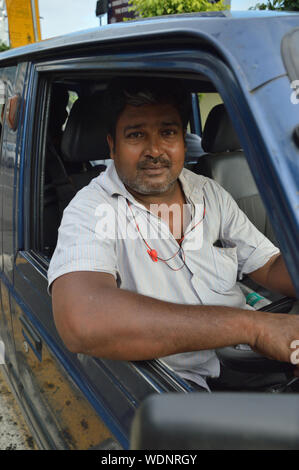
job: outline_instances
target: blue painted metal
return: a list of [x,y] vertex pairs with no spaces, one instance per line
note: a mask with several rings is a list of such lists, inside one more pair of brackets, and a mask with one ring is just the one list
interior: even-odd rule
[[179,15],[108,25],[44,41],[1,53],[0,64],[17,57],[21,58],[32,57],[40,60],[55,57],[61,52],[72,55],[76,49],[76,56],[80,51],[89,50],[92,46],[97,47],[121,45],[125,42],[135,50],[158,39],[160,47],[176,39],[178,44],[187,41],[196,46],[212,47],[229,65],[233,67],[236,74],[247,86],[250,91],[271,79],[286,73],[280,57],[280,46],[281,40],[285,33],[298,25],[299,14],[253,14],[249,13],[235,17],[203,17],[199,14]]
[[192,96],[192,101],[193,119],[193,123],[194,129],[191,129],[191,132],[198,135],[198,136],[202,136],[202,126],[199,108],[199,104],[197,94],[193,93]]
[[[23,138],[19,144],[19,179],[20,183],[17,195],[18,195],[18,215],[17,222],[18,226],[17,237],[17,250],[20,250],[24,248],[24,233],[27,233],[26,226],[26,222],[28,225],[28,220],[24,219],[24,207],[25,201],[29,199],[23,196],[28,194],[28,188],[24,187],[24,173],[26,166],[26,156],[31,154],[25,152],[28,139]],[[30,101],[26,98],[28,98],[27,93],[32,93],[32,76],[31,71],[32,67],[28,64],[25,78],[27,85],[22,91],[22,106],[21,119],[23,123],[23,129],[19,133],[19,135],[26,135],[26,131],[30,125],[28,117],[29,111],[28,109]]]

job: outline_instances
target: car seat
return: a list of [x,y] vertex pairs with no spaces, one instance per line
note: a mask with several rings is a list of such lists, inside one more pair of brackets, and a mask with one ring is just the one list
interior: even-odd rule
[[56,128],[58,122],[60,130],[66,118],[65,114],[67,101],[61,95],[62,91],[52,95],[52,108],[55,112],[50,113],[50,119],[47,143],[44,194],[43,239],[43,252],[51,256],[56,246],[58,230],[64,209],[79,190],[88,184],[91,180],[105,170],[106,166],[101,164],[91,165],[93,161],[109,158],[109,148],[105,138],[107,134],[103,111],[101,107],[101,100],[99,96],[80,97],[74,104],[69,114],[64,132],[57,138],[57,131],[53,139],[52,127],[50,123],[54,120]]
[[110,152],[106,138],[107,132],[107,125],[103,108],[103,98],[99,95],[80,98],[74,104],[71,110],[62,139],[61,148],[62,158],[67,172],[74,186],[76,191],[87,185],[91,180],[105,170],[106,166],[101,164],[94,166],[89,162],[110,158]]
[[204,128],[202,140],[202,146],[206,154],[201,156],[198,162],[193,169],[195,173],[210,177],[216,181],[231,194],[241,209],[247,216],[252,223],[270,240],[277,245],[276,238],[268,217],[262,200],[260,196],[244,153],[242,149],[237,135],[227,112],[223,104],[219,104],[213,108],[209,114]]

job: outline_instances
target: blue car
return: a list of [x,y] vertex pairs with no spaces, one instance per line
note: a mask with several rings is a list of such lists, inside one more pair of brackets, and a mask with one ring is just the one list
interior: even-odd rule
[[[218,13],[209,14],[188,14],[115,24],[56,38],[2,53],[0,59],[1,152],[0,161],[0,336],[3,354],[1,369],[15,395],[40,449],[124,449],[299,448],[296,382],[288,389],[278,384],[265,392],[236,390],[229,392],[199,393],[161,360],[131,362],[103,359],[69,352],[54,325],[51,297],[47,289],[47,270],[57,242],[57,235],[63,211],[75,194],[109,166],[109,151],[106,140],[106,111],[102,98],[111,80],[120,77],[161,77],[169,80],[180,78],[189,92],[192,111],[187,140],[186,168],[216,180],[231,194],[257,228],[280,248],[299,297],[299,14],[250,12],[246,14]],[[236,346],[217,351],[224,367],[247,371],[288,370],[289,365],[269,360],[247,349]],[[266,310],[299,314],[298,302],[258,288],[245,280],[244,287],[268,299]]]

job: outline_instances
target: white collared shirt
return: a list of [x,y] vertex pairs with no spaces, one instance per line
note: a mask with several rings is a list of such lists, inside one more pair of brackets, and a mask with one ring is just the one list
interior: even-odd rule
[[[179,249],[179,245],[165,222],[151,213],[128,192],[118,176],[113,161],[107,169],[76,194],[64,212],[58,235],[58,242],[48,270],[49,293],[51,283],[61,275],[76,271],[93,271],[110,273],[115,277],[118,287],[172,303],[218,305],[250,309],[236,281],[242,279],[243,275],[252,272],[261,267],[275,254],[280,252],[267,238],[256,229],[229,194],[213,180],[193,173],[184,168],[179,177],[186,199],[192,208],[193,217],[186,229],[181,251],[175,256]],[[207,386],[204,378],[208,376],[218,377],[220,370],[219,362],[214,350],[200,350],[200,343],[197,351],[168,356],[162,360],[184,378],[192,380],[202,386]],[[148,247],[156,250],[160,259],[173,258],[166,263],[162,261],[154,262],[148,253]],[[206,211],[203,219],[204,200]],[[127,203],[127,199],[132,204],[130,209]],[[219,246],[219,239],[224,247]]]

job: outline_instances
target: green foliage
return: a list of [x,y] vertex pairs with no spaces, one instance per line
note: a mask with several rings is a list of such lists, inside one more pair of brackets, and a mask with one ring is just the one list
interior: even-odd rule
[[10,47],[5,44],[6,43],[0,42],[0,52],[2,52],[10,49]]
[[130,7],[129,10],[134,11],[136,16],[144,18],[149,17],[167,15],[185,13],[209,11],[222,11],[228,8],[226,4],[225,6],[222,0],[216,3],[212,3],[208,0],[129,0]]
[[265,3],[257,3],[257,5],[252,9],[267,10],[276,10],[299,11],[299,0],[267,0],[267,2]]

